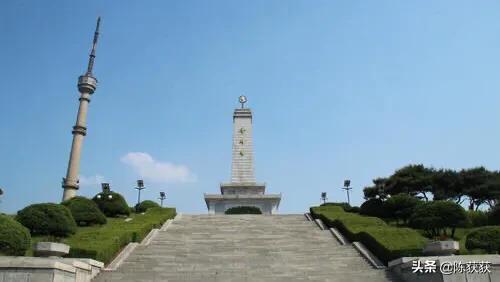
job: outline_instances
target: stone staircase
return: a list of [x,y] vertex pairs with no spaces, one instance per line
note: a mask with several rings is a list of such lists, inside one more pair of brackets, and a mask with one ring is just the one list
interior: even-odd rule
[[95,280],[100,281],[276,281],[391,281],[388,271],[383,270],[375,270],[351,245],[341,246],[329,231],[320,230],[314,222],[309,221],[302,215],[274,215],[270,216],[254,215],[182,215],[174,220],[166,231],[160,231],[148,246],[138,246],[116,271],[101,273]]

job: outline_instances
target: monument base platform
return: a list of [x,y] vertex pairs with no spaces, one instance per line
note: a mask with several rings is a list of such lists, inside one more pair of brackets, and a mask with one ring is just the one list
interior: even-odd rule
[[251,206],[258,207],[262,212],[264,214],[268,215],[276,213],[281,199],[281,194],[270,194],[266,195],[258,194],[231,194],[227,195],[213,194],[205,194],[204,196],[207,206],[209,214],[224,214],[226,210],[233,207],[244,206]]

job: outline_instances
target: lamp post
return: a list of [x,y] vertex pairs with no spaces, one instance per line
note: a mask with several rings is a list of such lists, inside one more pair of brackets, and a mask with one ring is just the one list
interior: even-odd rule
[[327,193],[326,192],[322,192],[321,195],[321,199],[323,202],[324,205],[328,199],[327,197]]
[[348,180],[344,180],[344,187],[342,189],[346,190],[348,202],[349,206],[350,204],[350,198],[349,191],[353,188],[351,187],[350,186],[350,182],[352,181]]
[[145,189],[143,180],[137,180],[137,187],[134,188],[138,190],[138,200],[137,205],[141,204],[140,203],[140,200],[141,190]]
[[161,207],[163,207],[163,202],[166,198],[166,196],[165,192],[160,192],[160,196],[159,198],[161,202]]

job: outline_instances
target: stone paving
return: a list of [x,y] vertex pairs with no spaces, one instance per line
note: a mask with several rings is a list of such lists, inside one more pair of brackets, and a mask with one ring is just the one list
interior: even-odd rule
[[314,222],[309,221],[302,215],[184,215],[179,219],[174,220],[166,231],[160,231],[148,246],[138,246],[116,271],[102,273],[94,280],[99,281],[270,281],[391,281],[389,273],[384,270],[377,270],[371,267],[363,257],[350,245],[344,246],[340,245],[329,231],[321,231]]

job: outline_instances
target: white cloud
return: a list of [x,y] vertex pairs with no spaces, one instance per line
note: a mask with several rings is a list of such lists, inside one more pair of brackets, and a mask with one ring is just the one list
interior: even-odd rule
[[192,182],[196,181],[196,177],[187,166],[174,164],[168,162],[164,162],[156,160],[150,155],[148,153],[138,152],[130,152],[121,158],[121,161],[125,164],[129,165],[142,179],[154,182],[161,183],[184,182]]
[[106,182],[104,177],[101,175],[96,175],[87,177],[83,175],[80,175],[79,178],[79,186],[85,187],[98,186],[100,187],[100,184],[104,182]]

